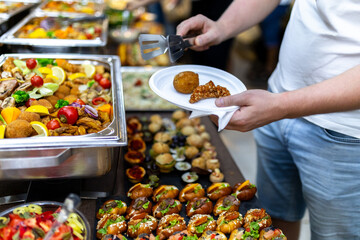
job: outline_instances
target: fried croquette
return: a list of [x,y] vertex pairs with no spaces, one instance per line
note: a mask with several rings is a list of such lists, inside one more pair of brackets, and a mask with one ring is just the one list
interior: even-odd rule
[[41,121],[40,116],[39,114],[32,112],[28,112],[24,111],[23,113],[22,111],[17,119],[18,120],[25,120],[30,123],[30,122],[35,121]]
[[183,71],[185,72],[181,72],[174,77],[174,81],[173,82],[174,87],[178,92],[187,94],[192,93],[195,88],[199,86],[199,75],[191,71]]
[[22,138],[31,136],[33,129],[29,122],[25,120],[15,120],[8,124],[6,128],[6,132],[5,134],[6,138]]

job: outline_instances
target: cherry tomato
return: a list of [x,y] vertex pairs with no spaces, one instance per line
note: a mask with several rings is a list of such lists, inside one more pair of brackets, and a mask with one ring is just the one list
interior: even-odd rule
[[100,27],[95,27],[95,29],[94,29],[96,34],[101,34],[102,30]]
[[79,104],[82,105],[86,105],[84,101],[80,99],[75,100],[74,102]]
[[31,79],[31,84],[35,87],[41,87],[44,83],[43,78],[37,75],[34,75]]
[[111,86],[111,82],[110,80],[106,78],[102,78],[99,82],[100,86],[104,88],[105,89],[109,89]]
[[27,68],[32,69],[34,69],[36,67],[37,63],[35,59],[31,58],[31,59],[26,60],[26,64]]
[[102,74],[98,73],[96,75],[95,73],[94,80],[98,82],[103,78]]
[[93,39],[93,35],[90,33],[86,33],[85,35],[87,39]]
[[46,124],[46,127],[51,130],[54,130],[60,127],[60,124],[58,120],[54,119],[50,121]]
[[29,98],[25,104],[26,107],[30,107],[32,102],[37,100],[33,98]]
[[93,105],[97,105],[103,102],[106,103],[106,100],[104,98],[100,97],[97,97],[93,99],[92,102]]
[[69,124],[73,125],[72,124],[76,123],[76,122],[78,118],[78,112],[76,108],[71,106],[65,106],[61,108],[60,108],[57,115],[61,122]]

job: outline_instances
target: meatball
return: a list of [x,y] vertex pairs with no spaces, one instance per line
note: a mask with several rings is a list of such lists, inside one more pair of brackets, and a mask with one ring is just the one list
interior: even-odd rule
[[7,125],[5,134],[6,138],[22,138],[31,136],[33,129],[29,122],[25,120],[15,120]]

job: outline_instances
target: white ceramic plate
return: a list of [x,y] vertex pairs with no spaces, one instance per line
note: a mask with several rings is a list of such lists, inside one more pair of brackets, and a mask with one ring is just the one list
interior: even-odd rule
[[196,110],[201,111],[211,111],[224,110],[228,111],[238,109],[234,106],[220,108],[215,105],[215,98],[205,99],[192,104],[188,102],[191,94],[184,94],[177,92],[173,86],[173,81],[176,74],[185,71],[192,71],[198,74],[200,85],[203,85],[212,80],[215,85],[219,85],[225,87],[229,90],[231,95],[237,94],[246,90],[245,85],[237,78],[231,74],[220,69],[199,65],[179,65],[166,68],[158,71],[153,74],[149,80],[149,86],[155,93],[164,99],[184,109],[192,111]]

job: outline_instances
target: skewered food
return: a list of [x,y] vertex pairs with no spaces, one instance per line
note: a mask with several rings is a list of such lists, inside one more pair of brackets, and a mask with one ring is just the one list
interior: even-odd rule
[[261,230],[259,240],[287,240],[287,238],[283,233],[281,229],[276,228],[272,226]]
[[155,240],[155,236],[153,234],[143,233],[139,235],[136,239],[137,240]]
[[191,217],[196,214],[211,214],[211,213],[213,209],[213,205],[211,201],[207,198],[205,197],[201,197],[203,198],[195,198],[189,201],[189,202],[186,207],[186,212],[187,216]]
[[145,213],[141,213],[136,215],[132,217],[128,223],[128,227],[127,232],[128,236],[132,238],[135,238],[141,234],[145,233],[149,234],[156,229],[157,225],[157,221],[154,217],[149,215]]
[[249,228],[249,231],[245,231],[245,229],[241,227],[232,231],[230,236],[229,240],[237,240],[241,239],[248,240],[257,240],[259,235],[258,231],[251,231],[251,233]]
[[154,217],[158,218],[162,218],[163,216],[175,213],[179,213],[181,211],[182,207],[182,205],[179,200],[174,199],[170,198],[166,198],[168,199],[163,199],[158,202],[153,208],[152,210],[153,214]]
[[101,207],[98,211],[96,216],[99,220],[100,219],[106,214],[112,214],[123,215],[126,211],[127,207],[126,203],[120,200],[107,200]]
[[243,223],[243,219],[241,214],[237,211],[227,211],[229,212],[224,212],[221,214],[220,215],[217,221],[217,231],[227,234],[231,233],[234,229],[239,228]]
[[210,81],[204,85],[200,85],[194,89],[190,97],[189,103],[195,103],[203,99],[210,98],[218,98],[228,96],[230,95],[230,93],[228,89],[219,85],[215,86],[215,84],[211,81]]
[[145,197],[140,197],[133,200],[127,210],[127,211],[126,219],[129,219],[136,215],[143,213],[147,213],[147,214],[151,213],[152,205],[152,203]]
[[176,186],[172,185],[161,185],[153,191],[153,195],[152,200],[155,202],[157,202],[167,198],[175,198],[177,197],[179,193],[179,189]]
[[209,230],[211,231],[215,231],[216,229],[216,221],[210,215],[202,214],[197,214],[193,216],[192,216],[188,224],[188,229],[187,227],[188,232],[192,235],[197,235],[198,237],[202,235],[205,232]]
[[229,211],[238,211],[240,206],[240,202],[235,196],[229,195],[227,196],[221,197],[216,203],[214,209],[214,215],[217,216],[224,212]]
[[232,189],[229,183],[223,182],[219,183],[214,183],[210,186],[208,187],[207,192],[207,196],[213,201],[215,201],[224,196],[229,195],[232,191]]
[[227,240],[226,236],[222,232],[216,231],[207,231],[198,239],[201,240],[208,240],[212,239],[219,240]]
[[172,234],[178,231],[181,231],[186,229],[186,223],[183,217],[182,217],[178,214],[174,213],[174,214],[163,216],[160,221],[156,232],[159,237],[160,240],[168,239]]
[[149,184],[143,184],[139,183],[130,188],[128,192],[127,191],[127,196],[132,199],[136,199],[140,197],[147,197],[145,198],[152,196],[153,192],[153,190]]
[[265,228],[270,226],[272,223],[272,221],[270,215],[266,213],[265,209],[261,208],[262,209],[252,209],[248,210],[244,217],[244,226],[245,228],[249,227],[252,222],[257,222],[259,226],[259,231],[260,231]]
[[193,92],[195,88],[199,86],[199,75],[191,71],[183,71],[185,72],[181,72],[174,76],[173,85],[176,90],[181,93],[188,94]]
[[96,228],[97,230],[96,236],[100,239],[105,235],[108,234],[116,235],[126,231],[127,227],[127,225],[124,217],[119,215],[113,214],[105,214],[99,221]]
[[239,183],[234,186],[234,192],[238,199],[242,201],[246,201],[252,199],[255,195],[257,191],[257,189],[255,185],[250,183],[250,181],[248,180],[242,183]]
[[194,198],[200,198],[205,196],[205,191],[201,185],[202,184],[196,183],[190,183],[192,184],[188,184],[180,191],[179,196],[179,198],[180,202],[184,202],[189,201]]

